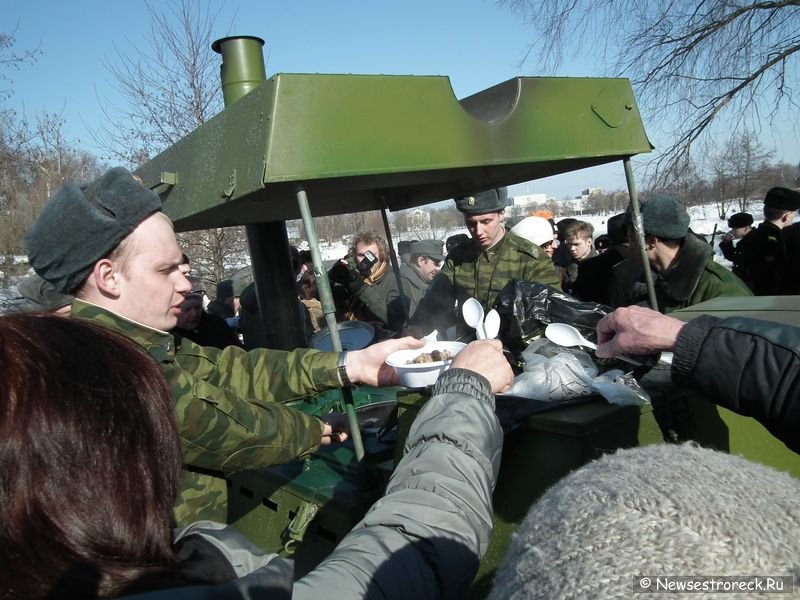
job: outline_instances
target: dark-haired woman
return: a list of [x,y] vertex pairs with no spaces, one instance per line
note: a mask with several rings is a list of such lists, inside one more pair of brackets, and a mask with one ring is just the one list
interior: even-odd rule
[[129,340],[83,321],[33,314],[0,317],[0,471],[0,598],[111,598],[141,593],[148,598],[269,598],[460,597],[473,578],[490,537],[492,525],[491,496],[499,465],[502,433],[494,411],[494,393],[510,387],[512,372],[496,340],[471,343],[454,359],[451,369],[441,376],[408,436],[406,457],[399,464],[384,496],[324,562],[303,578],[293,583],[291,561],[261,553],[239,534],[223,525],[206,522],[193,524],[173,538],[171,509],[181,472],[181,456],[170,392],[153,360]]

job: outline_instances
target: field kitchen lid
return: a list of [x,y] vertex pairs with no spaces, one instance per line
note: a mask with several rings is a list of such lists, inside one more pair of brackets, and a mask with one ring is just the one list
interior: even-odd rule
[[619,160],[651,150],[628,79],[517,77],[458,101],[447,76],[276,74],[136,171],[146,185],[161,194],[165,210],[180,231],[300,218],[295,194],[301,186],[306,191],[312,214],[320,216],[380,209],[400,210],[502,185],[508,185]]

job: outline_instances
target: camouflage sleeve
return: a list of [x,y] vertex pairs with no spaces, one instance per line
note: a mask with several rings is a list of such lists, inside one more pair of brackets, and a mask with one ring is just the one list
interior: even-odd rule
[[176,412],[187,464],[199,468],[228,472],[283,463],[310,454],[318,448],[322,433],[322,422],[317,418],[292,408],[283,406],[280,402],[312,394],[338,385],[336,374],[336,354],[307,350],[288,352],[260,349],[248,352],[234,346],[221,350],[200,347],[194,344],[182,344],[180,353],[176,354],[176,363],[162,366],[173,391],[176,402]]
[[260,348],[248,351],[235,347],[229,347],[221,350],[184,342],[176,354],[176,359],[182,367],[197,377],[213,385],[223,387],[242,397],[271,402],[285,402],[313,395],[340,385],[336,371],[337,353],[306,349],[298,349],[290,352]]
[[538,253],[534,254],[533,258],[526,263],[525,270],[525,275],[524,280],[531,281],[551,286],[561,290],[561,285],[552,260],[545,252],[541,251],[541,255]]

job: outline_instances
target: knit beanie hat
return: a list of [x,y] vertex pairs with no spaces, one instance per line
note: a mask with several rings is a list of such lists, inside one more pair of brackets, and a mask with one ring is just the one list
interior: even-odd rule
[[122,167],[112,169],[94,181],[84,184],[66,183],[54,193],[25,235],[25,243],[30,264],[41,277],[51,283],[59,293],[73,293],[85,280],[98,260],[106,256],[145,219],[163,207],[158,194],[142,186],[141,181]]
[[745,575],[798,576],[800,549],[800,482],[788,475],[738,457],[696,446],[663,443],[620,451],[603,457],[564,477],[534,504],[515,535],[496,576],[490,600],[541,598],[588,598],[631,597],[636,591],[648,591],[656,576],[740,576]]

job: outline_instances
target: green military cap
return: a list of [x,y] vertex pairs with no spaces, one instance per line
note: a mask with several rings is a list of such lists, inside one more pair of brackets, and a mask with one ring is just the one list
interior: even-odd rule
[[507,206],[508,196],[506,187],[479,192],[475,194],[455,199],[456,206],[459,211],[466,214],[481,214],[495,212],[502,210]]
[[444,259],[443,248],[444,242],[440,240],[430,239],[424,239],[426,240],[415,241],[411,243],[410,250],[412,256],[416,255],[425,256],[440,261]]
[[780,187],[773,187],[766,194],[764,202],[765,206],[777,209],[788,210],[792,211],[800,209],[800,192],[791,189]]
[[114,168],[95,180],[84,184],[66,183],[54,193],[25,235],[25,243],[30,264],[41,277],[53,284],[56,290],[63,293],[72,293],[83,283],[98,260],[107,255],[146,218],[163,207],[157,194],[143,187],[140,180],[124,168]]

